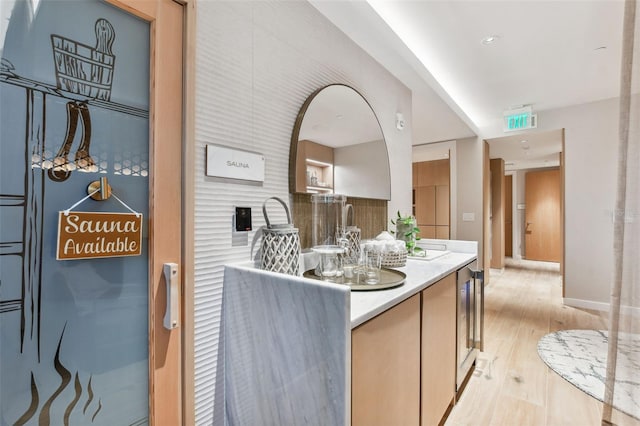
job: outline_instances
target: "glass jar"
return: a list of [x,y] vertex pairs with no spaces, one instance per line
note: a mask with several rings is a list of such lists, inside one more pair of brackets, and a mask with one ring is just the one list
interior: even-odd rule
[[320,262],[316,270],[316,275],[321,276],[323,280],[332,281],[339,279],[343,275],[342,262],[342,254],[345,251],[346,243],[344,232],[344,212],[346,196],[338,194],[314,194],[311,196],[312,206],[312,250],[320,255]]
[[338,194],[312,194],[311,198],[312,206],[312,247],[325,249],[332,248],[344,248],[344,243],[345,217],[344,212],[345,210],[346,196]]

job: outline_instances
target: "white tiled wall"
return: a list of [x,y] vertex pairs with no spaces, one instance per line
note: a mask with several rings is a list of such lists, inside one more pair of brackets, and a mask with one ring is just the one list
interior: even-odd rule
[[[196,424],[201,425],[223,425],[224,419],[221,312],[223,264],[249,260],[255,230],[264,224],[261,209],[263,200],[276,195],[288,202],[288,166],[290,139],[297,113],[307,96],[317,89],[331,83],[343,83],[352,86],[367,98],[379,118],[388,146],[390,159],[392,198],[389,204],[389,212],[411,209],[411,122],[402,132],[395,129],[395,112],[411,117],[411,92],[336,28],[309,4],[303,1],[224,1],[201,0],[197,4],[196,89],[196,166],[194,171],[196,184],[195,219],[195,360]],[[204,176],[204,155],[206,142],[264,153],[266,160],[265,180],[262,187],[220,182]],[[254,232],[250,232],[247,246],[232,246],[232,216],[235,205],[252,207]],[[276,204],[269,219],[274,223],[283,223],[286,217]]]

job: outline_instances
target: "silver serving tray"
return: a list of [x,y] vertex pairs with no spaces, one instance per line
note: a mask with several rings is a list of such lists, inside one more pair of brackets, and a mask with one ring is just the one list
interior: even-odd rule
[[[380,273],[380,281],[376,284],[367,284],[363,282],[364,278],[363,274],[354,274],[353,279],[347,279],[343,276],[337,278],[333,280],[324,280],[322,281],[335,283],[349,286],[353,291],[369,291],[386,289],[396,287],[401,285],[405,282],[406,274],[397,270],[385,268],[381,268]],[[303,277],[312,279],[322,280],[320,276],[315,275],[315,269],[311,269],[304,272]]]

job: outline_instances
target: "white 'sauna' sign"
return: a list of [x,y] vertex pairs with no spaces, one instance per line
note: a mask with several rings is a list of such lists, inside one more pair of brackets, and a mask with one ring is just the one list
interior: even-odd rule
[[206,144],[206,176],[261,182],[264,182],[265,160],[264,155],[258,153],[234,149],[211,144]]

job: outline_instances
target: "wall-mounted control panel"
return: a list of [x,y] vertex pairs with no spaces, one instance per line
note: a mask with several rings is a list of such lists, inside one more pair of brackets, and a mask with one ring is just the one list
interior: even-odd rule
[[235,207],[235,231],[237,232],[252,231],[251,207]]

